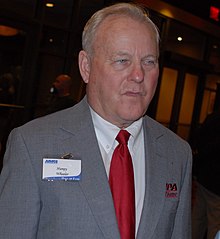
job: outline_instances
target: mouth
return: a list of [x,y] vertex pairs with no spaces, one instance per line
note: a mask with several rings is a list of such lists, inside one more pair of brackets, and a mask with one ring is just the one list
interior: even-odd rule
[[124,94],[124,95],[133,97],[137,97],[144,96],[144,93],[139,91],[126,91]]

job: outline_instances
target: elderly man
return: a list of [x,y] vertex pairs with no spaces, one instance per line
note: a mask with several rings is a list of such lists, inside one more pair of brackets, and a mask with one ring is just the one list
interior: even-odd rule
[[158,67],[159,47],[159,35],[156,27],[143,10],[134,4],[119,3],[103,9],[93,15],[84,28],[82,43],[83,49],[79,54],[79,66],[82,77],[87,86],[87,95],[80,103],[69,109],[32,121],[21,127],[16,129],[11,133],[4,162],[4,166],[0,180],[0,238],[8,239],[12,238],[21,239],[25,238],[38,239],[48,238],[59,239],[70,238],[91,239],[144,239],[190,239],[191,189],[191,151],[188,144],[166,128],[147,116],[144,116],[156,88],[159,71]]

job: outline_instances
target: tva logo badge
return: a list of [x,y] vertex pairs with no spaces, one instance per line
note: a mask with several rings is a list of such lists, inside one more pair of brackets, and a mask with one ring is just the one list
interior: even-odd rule
[[165,197],[168,198],[177,198],[178,194],[177,184],[175,183],[166,183],[166,190]]

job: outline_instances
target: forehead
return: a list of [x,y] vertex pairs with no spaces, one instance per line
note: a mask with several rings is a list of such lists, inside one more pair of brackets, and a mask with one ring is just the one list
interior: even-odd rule
[[112,15],[110,16],[109,16],[105,19],[103,21],[99,26],[96,33],[95,38],[95,42],[97,40],[106,38],[111,40],[114,36],[121,36],[126,34],[130,34],[130,38],[136,36],[137,38],[142,37],[146,38],[149,37],[156,41],[156,34],[155,30],[151,24],[152,23],[140,21],[136,19],[126,16]]
[[[99,26],[97,30],[97,34],[99,34],[101,31],[101,34],[106,31],[110,32],[113,31],[113,32],[118,30],[120,31],[124,29],[128,30],[134,30],[138,28],[139,29],[141,28],[151,32],[152,34],[153,32],[153,26],[148,22],[140,21],[140,20],[130,16],[122,15],[111,15],[107,17],[103,20],[103,21]],[[131,27],[134,26],[135,26],[135,28]]]
[[117,45],[119,47],[128,46],[129,43],[134,44],[139,48],[139,46],[143,46],[157,48],[156,32],[151,24],[147,22],[141,22],[137,20],[127,16],[112,15],[107,17],[100,25],[97,31],[94,43],[94,46],[98,48],[109,47],[110,45],[113,47]]

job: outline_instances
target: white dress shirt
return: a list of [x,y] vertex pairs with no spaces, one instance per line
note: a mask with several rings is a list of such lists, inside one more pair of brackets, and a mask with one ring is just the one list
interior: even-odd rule
[[[139,224],[143,205],[145,190],[145,156],[144,143],[143,128],[142,123],[143,119],[141,118],[125,129],[130,133],[129,141],[128,142],[128,146],[132,159],[134,171],[135,191],[136,216],[136,235],[138,228]],[[113,152],[118,143],[115,139],[120,130],[118,127],[108,122],[98,115],[95,111],[90,108],[92,116],[92,118],[102,157],[106,171],[107,175],[109,175],[111,160]]]

